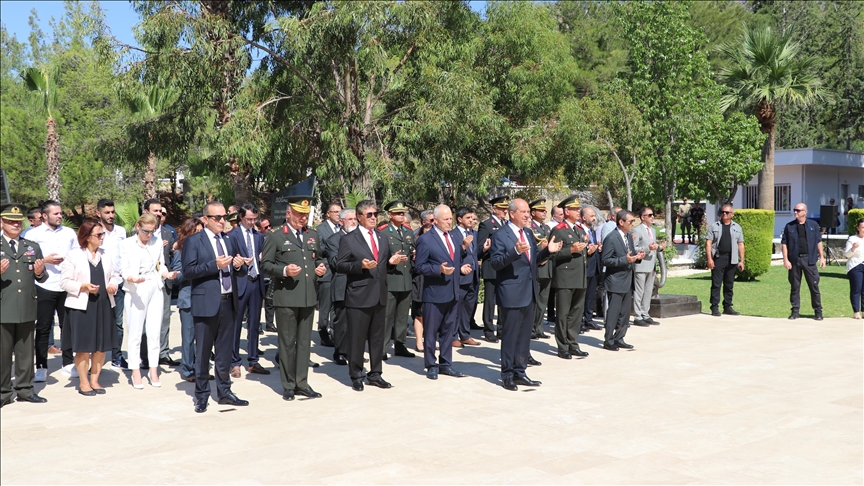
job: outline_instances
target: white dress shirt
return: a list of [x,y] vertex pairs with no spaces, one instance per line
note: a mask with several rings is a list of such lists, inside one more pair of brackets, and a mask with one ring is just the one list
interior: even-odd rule
[[[846,244],[845,251],[845,255],[847,258],[847,262],[846,267],[847,273],[860,264],[864,262],[864,238],[859,237],[857,234],[849,237]],[[859,245],[854,252],[851,251],[852,245],[857,242]]]
[[109,231],[102,225],[105,235],[100,248],[105,249],[106,257],[112,259],[114,269],[121,269],[120,245],[127,237],[127,233],[124,227],[114,223],[114,230]]
[[129,291],[135,293],[138,284],[128,281],[128,278],[144,277],[146,281],[155,281],[160,289],[164,286],[163,280],[170,273],[164,261],[164,254],[161,243],[151,237],[145,245],[141,243],[139,238],[135,236],[124,240],[120,245],[121,262],[120,273],[124,282],[124,287],[128,287]]
[[437,225],[433,227],[436,233],[444,246],[446,250],[448,247],[448,241],[449,243],[449,248],[453,248],[454,254],[454,261],[455,259],[455,250],[456,252],[455,246],[453,242],[448,233],[445,239],[445,234]]
[[[374,256],[375,252],[372,247],[371,237],[374,237],[376,246],[380,256],[380,251],[381,247],[380,240],[377,235],[374,229],[370,230],[361,226],[356,229],[360,231],[369,248]],[[371,230],[371,236],[370,235]]]
[[[28,233],[27,239],[38,243],[42,251],[43,257],[53,253],[65,258],[66,254],[74,248],[79,247],[76,232],[70,228],[61,225],[58,229],[54,230],[48,224],[44,223]],[[43,283],[36,282],[37,286],[49,291],[59,292],[63,291],[60,284],[61,280],[61,272],[60,265],[49,264],[46,260],[44,267],[48,277]]]
[[[216,245],[219,244],[222,248],[222,252],[224,256],[231,256],[227,250],[227,246],[225,242],[226,235],[221,235],[219,239],[215,238],[215,234],[207,228],[205,226],[204,231],[216,257],[219,257],[219,251]],[[226,294],[231,293],[233,289],[233,284],[230,282],[227,290],[221,284],[221,271],[224,269],[218,269],[220,273],[217,273],[220,283],[221,293]],[[232,263],[229,263],[225,268],[230,272],[234,271]],[[161,248],[161,242],[160,244],[160,250]]]
[[257,250],[255,246],[255,242],[254,233],[252,232],[252,228],[246,228],[241,226],[243,235],[244,241],[252,258],[252,264],[249,269],[255,268],[256,272],[255,271],[256,275],[260,276],[260,270],[257,264]]

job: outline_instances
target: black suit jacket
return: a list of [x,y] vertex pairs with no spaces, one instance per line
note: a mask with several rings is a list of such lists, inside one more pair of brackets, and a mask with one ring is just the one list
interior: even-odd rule
[[[214,317],[220,309],[221,292],[222,288],[220,270],[216,264],[216,255],[205,231],[201,231],[188,237],[184,244],[181,254],[184,279],[191,281],[191,312],[194,317]],[[233,265],[229,263],[232,285],[232,293],[235,309],[239,307],[238,302],[238,294],[237,277],[246,277],[246,266],[242,265],[239,270],[235,270]],[[233,239],[223,234],[225,245],[228,255],[237,255],[239,251]]]
[[605,287],[607,291],[618,293],[625,293],[630,291],[633,286],[633,271],[634,263],[629,263],[626,257],[634,248],[631,234],[627,234],[627,238],[630,249],[626,248],[620,234],[619,230],[615,229],[607,235],[603,242],[603,246],[601,259],[602,263],[606,268]]
[[[489,262],[491,255],[491,245],[488,251],[483,251],[485,240],[490,237],[503,226],[493,217],[490,218],[480,223],[477,236],[475,240],[478,260],[481,260],[481,278],[493,281],[496,277],[496,272]],[[506,226],[506,221],[503,222]]]
[[[264,236],[259,232],[253,228],[252,230],[253,236],[253,244],[255,248],[255,253],[251,255],[245,240],[246,235],[245,230],[242,225],[239,225],[228,233],[229,236],[239,250],[239,254],[245,257],[253,257],[258,267],[259,277],[263,277],[263,271],[261,268],[261,261],[259,257],[263,251]],[[263,296],[265,292],[264,278],[260,278],[255,282],[251,282],[246,278],[238,280],[238,292],[239,296],[244,296],[247,289],[259,292]]]
[[384,239],[373,229],[373,234],[376,239],[378,251],[378,265],[372,269],[362,269],[362,259],[373,259],[373,254],[362,233],[368,230],[361,226],[355,230],[342,236],[339,242],[339,247],[334,267],[335,272],[346,274],[346,285],[345,306],[353,308],[369,308],[378,305],[386,305],[387,299],[387,275],[389,255],[389,247]]
[[[323,253],[323,243],[327,240],[334,234],[327,220],[324,221],[316,227],[319,237],[319,247]],[[333,274],[330,263],[326,261],[326,255],[325,258],[325,265],[327,268],[327,273],[318,279],[319,283],[331,282]],[[341,232],[340,230],[335,233]]]
[[[348,233],[343,229],[328,237],[330,238],[323,239],[320,246],[323,258],[325,259],[329,268],[335,268],[335,264],[338,254],[339,247],[342,236]],[[332,277],[330,290],[331,294],[331,300],[334,302],[341,302],[345,300],[345,296],[347,283],[347,277],[345,273],[334,272]]]
[[522,308],[539,301],[539,290],[538,261],[542,261],[548,258],[550,254],[547,247],[539,251],[535,239],[531,237],[530,228],[525,229],[525,241],[529,244],[531,257],[530,262],[525,255],[517,253],[516,249],[517,239],[512,230],[505,226],[493,234],[492,241],[490,263],[497,273],[496,299],[499,306],[507,308]]

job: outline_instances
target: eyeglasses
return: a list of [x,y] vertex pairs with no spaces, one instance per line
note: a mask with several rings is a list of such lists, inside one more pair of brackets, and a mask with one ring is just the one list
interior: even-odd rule
[[804,209],[799,209],[797,208],[792,210],[797,213],[798,212],[803,212],[806,210]]
[[719,213],[724,215],[728,214],[733,214],[733,212],[731,211],[722,211]]
[[205,215],[205,217],[219,221],[223,220],[226,216],[227,215],[223,214],[221,215]]
[[363,215],[367,218],[377,217],[379,214],[379,212],[375,211],[377,212],[368,212]]
[[90,234],[89,236],[95,237],[100,239],[104,239],[105,235],[105,233],[104,232],[100,233]]
[[405,213],[401,211],[397,212],[392,212],[389,214],[400,216],[404,216]]
[[635,219],[629,219],[625,221],[627,222],[625,223],[631,224],[635,223]]
[[330,210],[326,212],[329,214],[330,213],[338,213],[341,211],[337,210]]
[[647,214],[643,216],[649,217],[653,217],[656,216],[652,213],[653,214]]
[[139,232],[148,235],[152,235],[155,231],[155,229],[151,230],[147,230],[142,228],[143,229],[139,229]]

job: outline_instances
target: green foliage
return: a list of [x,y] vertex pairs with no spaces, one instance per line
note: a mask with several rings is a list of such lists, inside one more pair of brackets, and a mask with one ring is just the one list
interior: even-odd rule
[[48,117],[53,117],[53,113],[58,103],[58,91],[57,87],[59,76],[59,66],[54,65],[52,66],[44,66],[40,68],[30,67],[25,69],[21,75],[28,90],[36,93],[36,99],[38,100],[35,105],[36,109],[44,111]]
[[124,200],[115,202],[115,224],[122,226],[127,231],[127,235],[131,233],[140,215],[138,203],[136,200]]
[[851,209],[848,214],[847,228],[849,235],[857,234],[857,225],[860,220],[864,219],[864,209]]
[[736,276],[740,280],[754,280],[768,271],[771,264],[771,256],[773,252],[773,234],[775,215],[774,210],[748,209],[740,209],[735,211],[733,218],[742,228],[745,246],[745,269]]

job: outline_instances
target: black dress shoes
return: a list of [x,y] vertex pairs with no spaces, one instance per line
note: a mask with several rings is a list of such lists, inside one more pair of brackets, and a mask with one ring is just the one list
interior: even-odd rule
[[499,341],[499,339],[497,337],[493,336],[485,336],[485,340],[490,343],[498,343]]
[[823,319],[823,316],[821,312],[817,312],[815,315],[815,320],[820,321],[824,320]]
[[713,308],[712,306],[710,314],[713,316],[717,317],[722,315],[718,308]]
[[206,411],[207,409],[208,404],[208,400],[205,398],[206,399],[196,400],[194,409],[196,413],[202,413]]
[[293,401],[295,398],[295,391],[293,390],[287,390],[283,392],[282,396],[283,400],[288,401]]
[[513,377],[509,377],[502,380],[502,384],[503,388],[509,391],[518,391],[518,388],[514,381]]
[[540,366],[543,364],[532,357],[530,356],[529,356],[527,361],[527,365],[530,366]]
[[382,357],[382,360],[385,361],[389,360],[390,357],[388,353],[384,353]]
[[434,367],[427,369],[426,376],[427,378],[433,380],[437,380],[438,378],[438,369]]
[[322,329],[318,331],[320,339],[320,344],[325,347],[335,347],[335,345],[326,329]]
[[642,327],[646,327],[650,325],[649,323],[644,320],[640,319],[636,319],[633,321],[633,325]]
[[593,328],[595,330],[602,330],[605,328],[602,325],[595,323],[593,321],[589,323],[589,326]]
[[[34,393],[27,396],[18,395],[17,401],[21,402],[21,401],[33,403],[46,403],[48,399],[41,397]],[[8,402],[11,403],[11,396]]]
[[277,328],[275,326],[271,325],[266,325],[265,330],[265,331],[270,332],[278,332]]
[[296,395],[300,395],[309,398],[319,398],[323,396],[319,393],[314,391],[311,387],[307,386],[307,389],[295,389],[294,392]]
[[260,365],[260,364],[256,363],[247,368],[247,373],[255,373],[265,375],[269,375],[270,371],[264,368]]
[[176,367],[180,365],[181,363],[168,357],[169,358],[160,358],[158,363],[161,365],[171,366],[172,367]]
[[539,381],[532,380],[526,376],[516,376],[513,381],[516,385],[532,386],[533,387],[543,384]]
[[[649,323],[651,325],[659,325],[660,323],[652,318],[650,317],[644,320]],[[737,313],[736,314],[737,316]]]
[[348,363],[345,357],[339,354],[334,354],[333,359],[334,363],[341,366],[346,366]]
[[790,320],[794,320],[799,318],[800,316],[799,312],[795,311],[793,311],[789,317],[788,319]]
[[392,385],[379,376],[375,377],[367,377],[367,381],[370,386],[378,387],[383,389],[387,389],[392,387]]
[[12,403],[13,403],[14,399],[10,395],[10,397],[1,401],[0,402],[0,408],[1,408]]
[[248,406],[249,402],[241,399],[232,393],[230,392],[218,400],[218,404],[223,405],[244,406]]
[[458,378],[465,377],[466,375],[457,371],[456,371],[451,368],[439,368],[439,374]]
[[557,356],[563,359],[572,359],[572,355],[569,352],[565,351],[559,351]]
[[725,308],[724,309],[723,314],[735,316],[737,316],[741,314],[733,308],[731,307],[727,307]]
[[544,332],[541,331],[538,335],[539,338],[542,339],[549,339],[550,337],[549,335]]
[[356,391],[361,392],[364,390],[364,385],[362,380],[352,380],[352,389]]
[[[313,368],[317,368],[321,365],[318,363],[314,362],[310,360],[309,363],[309,367]],[[278,357],[278,354],[277,355]]]
[[589,353],[581,350],[578,345],[577,345],[575,350],[571,351],[571,355],[578,357],[586,357],[590,354]]
[[611,351],[618,351],[619,349],[617,345],[604,342],[603,347],[605,349]]
[[398,341],[394,341],[394,351],[395,356],[405,357],[412,358],[416,357],[416,355],[407,349],[405,345]]
[[628,344],[622,340],[620,340],[616,342],[617,347],[627,349],[632,349],[635,347],[632,345]]

